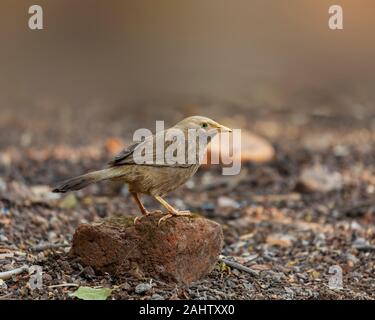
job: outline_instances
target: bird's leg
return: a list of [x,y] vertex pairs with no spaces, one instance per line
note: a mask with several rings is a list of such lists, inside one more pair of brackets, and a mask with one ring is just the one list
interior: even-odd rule
[[150,214],[150,213],[145,207],[140,200],[138,194],[132,192],[131,194],[133,197],[138,206],[142,213],[142,214],[146,216]]
[[[143,216],[147,216],[151,214],[152,213],[148,211],[140,200],[138,194],[133,192],[131,194],[133,197],[138,206],[141,211]],[[142,217],[137,216],[134,220],[134,224],[142,218]]]
[[158,224],[160,225],[161,222],[166,220],[174,216],[191,216],[191,215],[190,211],[180,211],[176,209],[172,206],[160,196],[154,196],[155,199],[160,203],[168,210],[168,214],[167,214],[159,220]]

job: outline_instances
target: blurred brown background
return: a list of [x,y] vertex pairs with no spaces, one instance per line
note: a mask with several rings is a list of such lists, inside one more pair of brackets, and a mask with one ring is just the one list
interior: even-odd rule
[[[0,268],[4,281],[0,285],[0,299],[72,299],[74,285],[113,289],[111,299],[331,299],[375,299],[375,107],[375,18],[375,0],[10,0],[0,0],[0,253]],[[241,171],[235,175],[223,176],[221,166],[203,166],[185,185],[168,195],[167,201],[180,210],[186,209],[220,223],[224,233],[223,256],[252,270],[230,268],[222,260],[205,279],[190,286],[167,286],[160,281],[142,277],[142,270],[112,276],[98,272],[67,253],[75,230],[81,223],[90,223],[106,218],[141,215],[125,185],[105,183],[96,184],[77,192],[62,195],[50,193],[51,188],[68,178],[103,167],[132,137],[133,130],[144,127],[155,130],[155,120],[166,120],[168,126],[193,113],[208,116],[229,127],[241,129],[241,154],[235,149],[234,158],[241,161]],[[28,28],[29,6],[39,4],[44,10],[45,30],[33,31]],[[329,6],[342,5],[344,12],[344,30],[333,31],[328,28]],[[43,268],[43,289],[32,290],[25,266],[33,264]],[[343,289],[331,286],[331,280],[339,280],[341,272],[331,273],[331,269],[342,267]],[[142,200],[149,210],[159,209],[159,204],[146,195]],[[21,267],[25,272],[9,279],[3,274]],[[174,243],[184,235],[172,236],[173,229],[163,229]],[[113,261],[102,259],[103,265],[114,266]],[[219,144],[212,143],[212,150],[218,154]],[[175,262],[184,261],[181,249]],[[138,292],[139,285],[151,287]],[[184,240],[180,247],[191,248]],[[107,242],[99,240],[98,249]]]
[[[333,114],[343,118],[343,123],[353,125],[352,119],[371,119],[373,112],[375,69],[374,57],[375,3],[371,0],[339,0],[335,1],[297,0],[280,1],[272,0],[204,0],[116,1],[82,0],[46,1],[2,0],[0,4],[0,112],[0,127],[8,130],[0,138],[0,146],[16,145],[26,143],[21,139],[27,134],[26,144],[84,143],[110,135],[123,135],[140,126],[152,127],[155,119],[166,119],[170,124],[188,114],[197,113],[214,117],[237,116],[246,119],[247,124],[260,115],[267,118],[270,113],[291,111],[301,113]],[[33,4],[42,5],[44,12],[44,31],[32,31],[28,29],[28,7]],[[344,30],[333,31],[328,28],[328,7],[334,4],[342,5],[344,12]]]

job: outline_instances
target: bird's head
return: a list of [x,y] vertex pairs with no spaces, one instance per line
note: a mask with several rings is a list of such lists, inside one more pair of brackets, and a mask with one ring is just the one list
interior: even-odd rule
[[186,131],[185,130],[193,129],[201,131],[199,132],[204,132],[211,135],[214,134],[221,132],[232,132],[232,129],[229,128],[220,124],[209,118],[201,116],[192,116],[187,118],[186,118],[181,121],[175,125],[175,129],[176,128]]

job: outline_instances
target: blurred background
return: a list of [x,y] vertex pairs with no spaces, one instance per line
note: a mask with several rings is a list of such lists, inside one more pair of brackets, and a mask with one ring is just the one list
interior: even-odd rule
[[[28,276],[19,276],[17,284],[8,279],[6,286],[0,284],[0,297],[39,299],[67,299],[69,288],[54,288],[62,282],[121,288],[116,298],[147,298],[136,294],[137,279],[115,280],[82,268],[78,263],[67,263],[65,253],[42,252],[32,256],[28,248],[44,242],[70,244],[77,225],[108,217],[140,214],[126,186],[103,183],[92,185],[80,191],[63,195],[51,193],[51,187],[68,178],[103,166],[122,148],[130,143],[135,129],[144,128],[155,130],[155,120],[165,120],[168,127],[190,114],[208,116],[229,127],[242,129],[241,155],[234,149],[234,156],[242,162],[240,174],[224,177],[220,166],[203,166],[185,185],[168,195],[167,200],[178,209],[187,209],[219,222],[223,226],[225,243],[222,254],[262,273],[255,282],[253,276],[221,265],[201,284],[178,298],[248,299],[374,299],[375,247],[375,61],[375,0],[132,0],[0,0],[0,248],[5,252],[0,260],[0,272],[29,264],[43,266],[44,291],[27,289]],[[36,3],[44,9],[44,30],[35,31],[28,29],[29,7]],[[330,5],[342,5],[344,18],[344,30],[331,30],[328,26]],[[330,266],[342,266],[344,290],[329,290]],[[165,289],[159,284],[152,285],[165,299],[176,298],[174,289]],[[141,198],[149,211],[160,206],[148,196]],[[213,142],[211,151],[218,152]]]
[[[9,129],[0,139],[0,146],[24,144],[52,144],[56,143],[83,144],[111,135],[127,135],[139,126],[154,128],[154,120],[166,119],[170,125],[186,115],[200,114],[218,118],[235,115],[245,120],[237,124],[256,128],[258,118],[270,120],[274,114],[314,114],[320,116],[330,115],[339,117],[345,125],[354,125],[353,119],[371,119],[373,106],[375,73],[373,32],[375,28],[375,6],[372,0],[340,0],[334,1],[296,0],[282,1],[260,0],[201,0],[181,1],[177,0],[145,1],[110,0],[52,1],[2,0],[0,6],[0,112],[0,127]],[[28,8],[33,4],[40,4],[44,11],[44,30],[34,32],[28,28]],[[342,5],[344,13],[344,29],[333,31],[328,28],[328,8],[333,4]],[[261,133],[268,135],[271,130],[262,128]],[[291,117],[278,120],[278,125]],[[298,123],[305,123],[301,116]]]

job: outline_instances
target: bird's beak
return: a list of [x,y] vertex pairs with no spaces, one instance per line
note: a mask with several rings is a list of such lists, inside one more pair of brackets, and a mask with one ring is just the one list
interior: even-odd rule
[[219,124],[218,127],[219,131],[222,132],[232,132],[232,129],[229,128],[225,126]]

